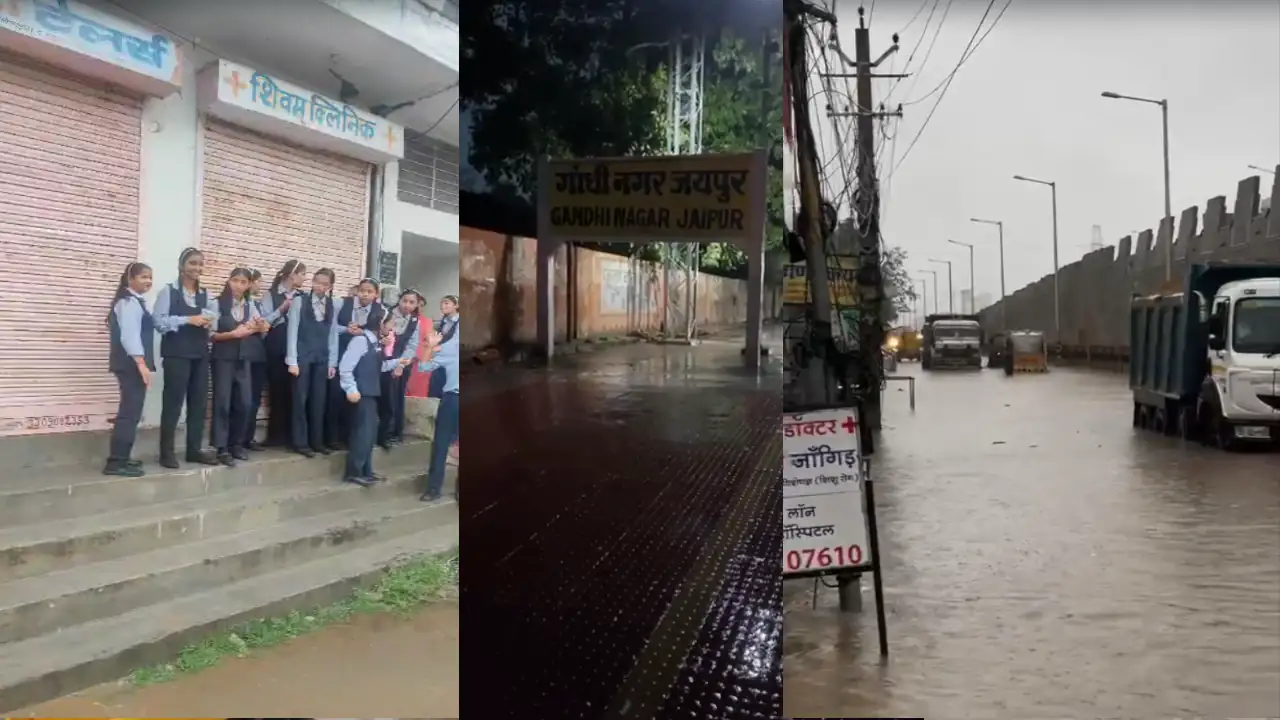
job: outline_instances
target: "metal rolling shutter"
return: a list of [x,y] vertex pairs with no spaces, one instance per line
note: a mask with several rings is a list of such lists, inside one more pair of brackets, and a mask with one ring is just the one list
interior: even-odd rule
[[231,268],[241,266],[258,268],[267,283],[287,260],[298,257],[312,273],[322,267],[332,268],[337,275],[339,294],[365,274],[370,166],[365,162],[296,146],[209,118],[204,129],[201,247],[207,256],[206,284],[220,289]]
[[107,369],[109,341],[104,321],[122,269],[137,257],[141,137],[141,101],[27,60],[0,51],[0,229],[0,370],[0,435],[108,428],[117,406],[117,385]]
[[[204,125],[201,247],[206,254],[206,284],[219,293],[232,267],[247,266],[262,271],[264,292],[273,275],[292,257],[303,261],[311,273],[324,266],[335,270],[338,296],[365,274],[365,258],[368,233],[370,165],[361,161],[293,145],[207,117]],[[264,397],[258,419],[267,417],[270,408]]]

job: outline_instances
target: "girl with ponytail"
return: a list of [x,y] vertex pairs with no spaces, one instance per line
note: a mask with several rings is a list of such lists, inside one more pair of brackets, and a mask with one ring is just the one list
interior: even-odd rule
[[154,369],[154,323],[143,296],[151,290],[153,279],[152,269],[144,263],[133,262],[128,264],[122,273],[106,320],[110,336],[109,369],[116,377],[120,392],[119,403],[111,434],[108,457],[103,473],[110,476],[137,477],[145,475],[141,462],[132,459],[132,451],[146,396]]
[[232,270],[217,301],[219,315],[212,336],[213,391],[214,403],[211,442],[216,451],[218,461],[227,466],[234,466],[237,460],[247,460],[248,456],[243,444],[249,419],[251,383],[250,363],[266,358],[259,334],[265,324],[252,303],[246,299],[251,277],[250,269],[239,267]]
[[288,338],[288,318],[295,299],[306,279],[306,265],[297,259],[289,259],[274,276],[262,300],[264,318],[270,325],[265,341],[266,361],[266,383],[270,408],[265,445],[283,447],[292,444],[291,424],[293,383],[286,362]]

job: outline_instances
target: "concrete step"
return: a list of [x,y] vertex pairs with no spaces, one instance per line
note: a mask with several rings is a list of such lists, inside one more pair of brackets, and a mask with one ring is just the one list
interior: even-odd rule
[[[326,477],[281,484],[276,482],[243,486],[217,493],[168,502],[147,504],[84,517],[47,521],[39,525],[24,525],[0,530],[0,589],[4,583],[187,543],[253,530],[273,524],[346,509],[364,503],[370,491]],[[388,485],[407,492],[422,478],[419,467],[397,463],[395,468],[381,471],[389,477]],[[377,496],[384,496],[390,488],[376,487]]]
[[431,526],[304,563],[290,562],[276,567],[273,571],[200,592],[170,598],[158,603],[5,646],[0,656],[0,712],[16,710],[124,676],[137,667],[167,661],[189,643],[246,621],[324,605],[346,596],[356,588],[372,585],[395,559],[415,553],[444,551],[457,545],[458,531],[456,505],[445,503],[433,508]]
[[345,552],[357,543],[385,540],[427,529],[454,515],[453,508],[419,502],[415,493],[379,487],[367,489],[354,487],[346,495],[353,507],[285,522],[270,523],[245,532],[186,543],[0,584],[0,644],[20,641],[153,605],[177,596],[198,593],[301,563]]
[[[251,462],[243,462],[232,468],[187,465],[177,470],[165,470],[154,464],[148,464],[149,474],[138,479],[101,476],[101,461],[92,465],[76,462],[15,472],[0,483],[0,528],[37,524],[129,509],[148,504],[165,503],[206,496],[235,489],[272,484],[278,485],[341,476],[346,456],[345,451],[309,459],[283,450],[268,450],[252,454]],[[424,440],[411,440],[389,452],[375,448],[374,465],[382,473],[412,465],[425,470],[429,462],[430,443]]]

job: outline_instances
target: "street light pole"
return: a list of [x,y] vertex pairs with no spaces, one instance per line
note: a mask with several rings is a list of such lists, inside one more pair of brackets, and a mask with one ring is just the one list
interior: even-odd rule
[[[938,273],[934,270],[923,269],[921,272],[929,274],[933,276],[934,302],[934,313],[937,313],[939,309],[938,304],[939,299],[937,281],[938,283]],[[928,315],[928,309],[926,304],[926,315]]]
[[923,312],[919,313],[919,317],[916,318],[918,324],[922,326],[923,324],[923,317],[928,314],[928,284],[926,280],[922,279],[913,279],[913,283],[919,283],[922,289],[922,308]]
[[1008,306],[1006,288],[1004,253],[1003,232],[1003,222],[999,221],[977,218],[970,218],[971,222],[996,226],[998,228],[999,248],[1000,281],[1001,299],[1001,323],[1002,329],[1006,332],[1008,331],[1007,314]]
[[[1155,99],[1123,95],[1105,90],[1100,96],[1110,99],[1121,99],[1157,105],[1161,108],[1162,116],[1164,192],[1164,217],[1172,223],[1170,175],[1170,158],[1168,124],[1168,99]],[[1172,253],[1173,240],[1171,236],[1165,244],[1165,276],[1166,281],[1172,280],[1173,251]]]
[[974,272],[974,247],[972,244],[959,242],[948,238],[947,242],[959,246],[967,248],[969,252],[970,262],[970,280],[969,285],[970,293],[969,314],[977,314],[976,303]]
[[954,289],[952,277],[952,262],[948,260],[929,259],[929,262],[944,264],[948,267],[947,277],[948,281],[948,313],[954,313]]
[[1051,189],[1052,209],[1053,235],[1054,294],[1054,343],[1061,343],[1060,283],[1059,276],[1060,271],[1056,193],[1056,182],[1040,180],[1016,174],[1013,179],[1047,186]]

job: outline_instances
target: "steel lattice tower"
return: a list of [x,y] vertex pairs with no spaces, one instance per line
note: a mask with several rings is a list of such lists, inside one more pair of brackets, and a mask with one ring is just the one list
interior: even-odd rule
[[[703,125],[702,121],[705,38],[700,35],[690,36],[679,33],[669,44],[669,72],[667,132],[667,154],[672,155],[701,154],[702,150]],[[664,321],[668,337],[682,336],[691,343],[696,337],[697,281],[700,257],[700,244],[691,242],[666,243],[662,248],[667,289]]]

